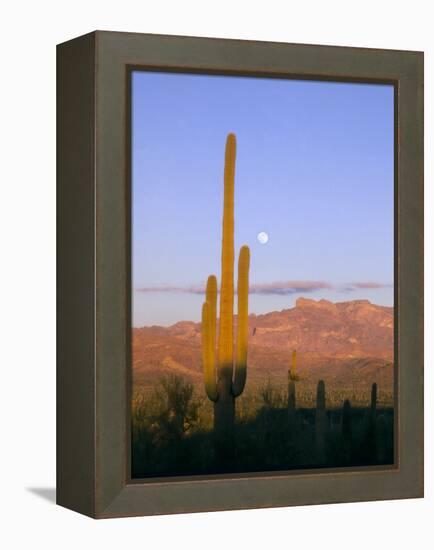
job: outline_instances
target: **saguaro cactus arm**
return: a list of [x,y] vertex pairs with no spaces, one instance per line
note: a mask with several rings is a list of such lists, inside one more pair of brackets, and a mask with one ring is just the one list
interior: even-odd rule
[[202,308],[202,359],[204,372],[205,388],[209,399],[215,403],[218,399],[218,395],[216,382],[215,361],[215,350],[212,346],[212,338],[211,329],[212,325],[211,312],[211,307],[209,303],[205,302]]
[[250,252],[248,246],[243,246],[240,251],[238,266],[238,281],[237,285],[238,301],[237,343],[235,370],[232,388],[232,393],[236,398],[243,392],[246,380],[247,370],[248,334],[248,302],[249,278]]
[[[206,301],[209,305],[210,324],[211,340],[211,347],[213,351],[214,363],[214,368],[216,369],[215,361],[216,345],[216,330],[217,308],[217,279],[215,275],[210,275],[208,278],[206,288]],[[214,374],[217,375],[217,372]]]

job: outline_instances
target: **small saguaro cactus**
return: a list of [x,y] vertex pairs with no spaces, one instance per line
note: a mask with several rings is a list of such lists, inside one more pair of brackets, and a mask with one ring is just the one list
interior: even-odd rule
[[291,365],[289,370],[288,368],[288,420],[291,425],[295,421],[296,400],[296,391],[295,382],[299,379],[296,372],[296,359],[297,357],[296,350],[293,350],[292,355],[292,360]]
[[234,341],[234,185],[236,146],[236,139],[234,133],[227,136],[225,155],[223,225],[221,267],[220,314],[217,343],[217,279],[214,274],[208,277],[206,288],[206,300],[202,308],[202,358],[206,392],[209,399],[214,402],[214,429],[217,439],[231,440],[235,415],[235,400],[243,391],[245,385],[247,372],[248,330],[248,297],[250,252],[248,246],[242,246],[239,253],[237,290],[238,308],[235,365],[233,354]]
[[371,389],[371,397],[370,406],[366,413],[365,426],[365,436],[364,449],[367,456],[369,460],[375,460],[376,452],[376,429],[377,407],[377,384],[373,382]]
[[317,462],[321,463],[325,463],[326,453],[325,448],[326,444],[327,426],[326,401],[325,396],[325,385],[323,380],[319,380],[317,388],[316,403],[315,426],[315,441],[317,456]]
[[297,351],[294,349],[292,352],[292,357],[291,366],[289,370],[289,379],[293,381],[299,381],[299,377],[297,373]]
[[375,421],[376,416],[377,398],[377,384],[373,382],[371,389],[371,398],[370,413],[372,421]]
[[376,442],[375,447],[376,453],[375,458],[377,462],[381,464],[385,462],[387,458],[387,422],[384,414],[380,414],[376,420],[376,425],[375,434]]
[[350,400],[346,399],[343,404],[342,419],[342,438],[343,458],[345,462],[351,461],[352,447],[352,416],[351,405]]

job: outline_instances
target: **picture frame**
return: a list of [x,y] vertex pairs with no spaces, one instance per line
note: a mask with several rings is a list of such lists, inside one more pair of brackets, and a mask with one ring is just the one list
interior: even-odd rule
[[[101,518],[409,498],[423,497],[423,52],[185,37],[96,31],[57,46],[58,335],[57,380],[57,504],[95,518]],[[200,476],[131,480],[129,408],[131,377],[131,197],[130,76],[134,67],[160,71],[330,81],[380,83],[392,84],[395,89],[395,380],[395,464],[391,466]]]

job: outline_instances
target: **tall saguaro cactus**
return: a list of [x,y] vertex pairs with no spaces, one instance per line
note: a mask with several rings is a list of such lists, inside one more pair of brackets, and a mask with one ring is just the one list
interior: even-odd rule
[[209,399],[214,402],[214,428],[217,439],[229,441],[232,434],[235,415],[235,400],[243,391],[246,382],[248,338],[248,297],[250,252],[247,246],[241,246],[238,263],[238,277],[237,286],[238,308],[237,331],[235,361],[234,365],[234,318],[233,314],[234,304],[234,179],[235,173],[236,139],[234,134],[229,134],[226,141],[224,179],[224,200],[221,268],[220,313],[217,343],[217,280],[214,274],[208,277],[206,289],[206,300],[202,308],[202,358],[206,391]]

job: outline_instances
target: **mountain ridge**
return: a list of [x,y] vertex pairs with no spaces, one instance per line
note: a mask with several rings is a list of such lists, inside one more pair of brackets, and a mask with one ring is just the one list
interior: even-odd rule
[[[368,384],[377,381],[390,390],[393,384],[393,308],[374,304],[367,300],[336,302],[306,298],[298,298],[295,307],[267,313],[249,315],[249,379],[258,382],[270,376],[284,382],[291,358],[292,350],[297,349],[299,371],[304,378],[313,382],[320,377],[338,384]],[[178,372],[198,383],[202,381],[201,358],[201,337],[200,324],[192,321],[180,321],[168,327],[155,326],[134,328],[132,332],[133,382],[139,385],[151,385],[157,377],[170,372]]]

